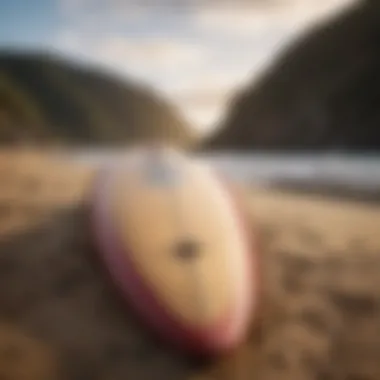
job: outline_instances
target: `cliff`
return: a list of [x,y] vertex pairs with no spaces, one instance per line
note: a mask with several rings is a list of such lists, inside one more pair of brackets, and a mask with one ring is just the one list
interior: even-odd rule
[[260,78],[250,84],[233,98],[230,109],[218,132],[205,143],[204,149],[257,150],[305,150],[374,151],[380,148],[379,108],[380,102],[380,3],[375,1],[362,1],[341,14],[312,28],[280,51],[271,64]]
[[154,139],[166,140],[180,145],[186,145],[194,138],[188,125],[168,102],[153,91],[129,80],[123,80],[115,75],[94,67],[81,66],[53,55],[42,53],[31,53],[7,51],[0,51],[0,144],[5,145],[40,143],[63,145],[93,145],[97,146],[110,145],[121,145]]

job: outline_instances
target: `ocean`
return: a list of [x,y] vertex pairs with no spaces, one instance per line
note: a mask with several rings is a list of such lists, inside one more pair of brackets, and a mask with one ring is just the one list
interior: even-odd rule
[[[225,176],[233,181],[245,183],[252,183],[269,184],[273,182],[284,181],[299,183],[325,183],[359,189],[380,189],[380,155],[353,155],[328,153],[324,154],[248,154],[226,153],[197,155],[197,157],[209,163],[222,172]],[[99,165],[118,160],[120,153],[105,151],[82,151],[77,154],[70,154],[78,163],[88,165]]]

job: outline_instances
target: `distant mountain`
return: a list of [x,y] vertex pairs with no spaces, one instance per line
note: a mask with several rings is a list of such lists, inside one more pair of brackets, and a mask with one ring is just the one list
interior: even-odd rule
[[236,95],[218,133],[211,137],[204,145],[205,149],[255,150],[303,150],[380,151],[380,1],[370,0],[358,3],[345,12],[315,27],[283,50],[260,78]]
[[155,140],[164,140],[181,146],[191,144],[195,137],[188,125],[168,102],[152,90],[98,69],[76,64],[53,55],[42,53],[31,53],[0,50],[0,145],[39,143],[66,145],[123,145],[137,142]]

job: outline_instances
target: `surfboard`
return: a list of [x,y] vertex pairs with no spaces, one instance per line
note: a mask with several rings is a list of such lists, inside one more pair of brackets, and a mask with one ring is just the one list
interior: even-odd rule
[[251,235],[247,229],[244,217],[227,185],[214,170],[204,162],[172,148],[136,148],[117,164],[100,170],[95,180],[91,203],[93,232],[101,261],[109,272],[118,289],[144,322],[163,338],[178,347],[194,354],[217,355],[234,349],[245,339],[252,311],[256,301],[255,262]]

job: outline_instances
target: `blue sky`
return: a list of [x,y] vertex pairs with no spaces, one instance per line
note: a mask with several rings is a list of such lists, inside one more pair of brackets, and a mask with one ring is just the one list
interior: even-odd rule
[[170,0],[0,0],[0,46],[53,49],[74,58],[107,66],[123,75],[132,76],[160,90],[179,106],[180,110],[199,128],[205,130],[223,116],[230,94],[244,83],[258,76],[269,60],[273,58],[283,45],[315,22],[326,17],[358,0],[280,0],[277,6],[270,6],[254,0],[237,0],[213,2],[209,0],[184,0],[170,1],[171,7],[164,3]]
[[47,0],[0,0],[0,45],[12,45],[16,44],[25,45],[35,45],[48,44],[52,32],[64,27],[64,18],[59,9],[55,1]]

